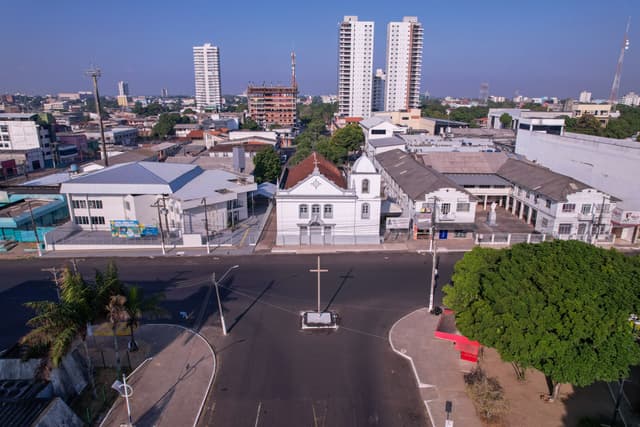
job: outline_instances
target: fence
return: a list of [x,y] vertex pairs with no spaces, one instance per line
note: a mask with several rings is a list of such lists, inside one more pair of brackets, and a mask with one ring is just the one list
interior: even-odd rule
[[539,243],[547,240],[548,236],[544,234],[524,233],[499,233],[483,234],[477,233],[475,236],[475,244],[480,246],[487,245],[485,246],[494,245],[511,245],[519,243]]

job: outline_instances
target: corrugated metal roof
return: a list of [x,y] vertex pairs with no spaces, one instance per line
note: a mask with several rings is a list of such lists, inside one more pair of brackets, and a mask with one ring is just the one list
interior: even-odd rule
[[402,145],[402,146],[406,145],[405,141],[401,138],[397,136],[391,136],[393,137],[383,138],[369,139],[367,143],[373,147],[376,148],[392,146],[398,145]]
[[444,188],[453,188],[467,194],[466,190],[444,175],[431,168],[425,166],[418,162],[410,155],[398,149],[396,149],[375,156],[381,166],[412,200],[424,199],[425,194]]
[[507,160],[508,156],[502,152],[433,152],[419,155],[424,165],[429,166],[442,173],[449,174],[495,174]]

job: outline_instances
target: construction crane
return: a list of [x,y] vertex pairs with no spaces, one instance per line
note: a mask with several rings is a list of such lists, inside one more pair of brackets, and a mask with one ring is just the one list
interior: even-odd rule
[[613,82],[609,99],[609,103],[614,106],[617,102],[623,63],[625,51],[629,49],[629,33],[630,23],[631,17],[629,16],[623,41],[617,65],[616,72]]

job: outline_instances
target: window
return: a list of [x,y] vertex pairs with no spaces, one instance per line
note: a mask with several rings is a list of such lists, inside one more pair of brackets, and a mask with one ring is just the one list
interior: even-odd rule
[[361,218],[364,219],[369,219],[370,217],[370,207],[368,203],[364,203],[361,208]]
[[130,203],[127,201],[124,202],[125,206],[125,210],[131,210]]
[[101,200],[89,200],[88,203],[89,208],[94,209],[101,209],[103,208],[103,204]]
[[579,223],[578,225],[578,229],[577,234],[580,235],[584,235],[586,231],[587,224],[585,223]]
[[82,208],[82,209],[86,208],[86,201],[84,200],[72,200],[72,205],[74,209]]
[[461,212],[469,212],[470,210],[470,203],[466,202],[458,202],[457,204],[456,211]]
[[467,232],[463,230],[455,230],[454,233],[455,233],[455,237],[460,238],[465,238],[467,236]]
[[8,125],[0,125],[0,132],[4,132],[7,133],[8,131]]
[[81,225],[88,225],[89,223],[89,218],[86,216],[76,216],[75,219],[75,223]]
[[451,207],[450,203],[442,203],[440,207],[441,209],[441,214],[443,215],[447,215],[450,213],[450,209]]
[[300,205],[299,206],[299,218],[308,218],[308,205],[304,204]]
[[531,193],[532,192],[527,191],[526,195],[526,199],[530,199]]
[[364,179],[362,182],[362,193],[367,194],[369,193],[369,184],[370,184],[368,179]]
[[548,227],[548,219],[546,218],[542,218],[541,222],[541,226],[544,228]]
[[604,209],[602,209],[603,204],[596,204],[595,207],[595,211],[600,212],[601,209],[602,211],[602,213],[609,213],[610,207],[610,205],[609,204],[605,204],[604,207]]
[[315,204],[313,205],[312,206],[312,215],[319,215],[320,213],[320,206],[319,204]]
[[328,204],[324,205],[324,218],[332,218],[333,216],[333,212],[332,205]]
[[384,135],[386,134],[386,130],[384,129],[372,129],[371,132],[372,135]]
[[566,235],[571,234],[572,226],[572,224],[559,224],[558,233],[561,235]]
[[574,212],[575,210],[576,205],[571,203],[566,203],[562,205],[562,212],[567,213]]
[[590,214],[591,210],[591,204],[583,204],[581,207],[581,212],[583,215],[587,215]]
[[551,200],[547,199],[546,200],[546,205],[545,203],[546,208],[551,208],[552,204]]
[[100,216],[92,216],[91,219],[91,223],[94,224],[98,224],[103,225],[105,224],[105,220],[104,217]]

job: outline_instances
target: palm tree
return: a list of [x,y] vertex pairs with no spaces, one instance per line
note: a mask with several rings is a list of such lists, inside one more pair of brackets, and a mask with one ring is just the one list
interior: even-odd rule
[[109,298],[109,303],[106,307],[107,314],[107,318],[111,324],[114,343],[114,347],[116,359],[117,375],[119,378],[121,370],[121,364],[118,344],[117,335],[117,328],[120,323],[127,320],[128,316],[125,307],[126,301],[126,297],[122,295],[114,295]]
[[128,314],[128,318],[126,323],[130,330],[130,340],[128,345],[129,351],[133,352],[139,349],[134,337],[134,329],[138,327],[143,314],[152,317],[159,317],[167,312],[159,304],[164,297],[162,293],[153,295],[145,298],[143,289],[137,286],[132,286],[127,289],[125,308]]
[[45,346],[49,348],[48,356],[53,366],[57,367],[63,358],[68,352],[73,342],[79,337],[82,341],[87,362],[88,377],[92,390],[95,396],[95,387],[92,366],[87,344],[87,330],[94,316],[92,308],[92,302],[94,295],[92,288],[85,283],[80,274],[71,272],[68,268],[64,268],[60,290],[60,302],[43,301],[29,302],[24,305],[36,311],[36,315],[26,323],[33,329],[19,341],[31,346]]
[[112,296],[125,294],[125,287],[121,280],[120,280],[116,264],[110,260],[104,273],[102,271],[96,270],[95,277],[95,288],[94,309],[98,318],[102,318],[106,317],[105,307],[108,305]]

